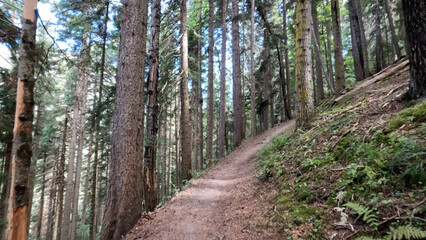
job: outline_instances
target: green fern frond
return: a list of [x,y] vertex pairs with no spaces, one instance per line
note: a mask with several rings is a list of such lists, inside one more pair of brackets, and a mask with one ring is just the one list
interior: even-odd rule
[[363,220],[371,226],[377,227],[379,222],[378,220],[378,216],[375,213],[375,209],[372,209],[368,207],[365,207],[359,204],[351,202],[349,202],[343,205],[349,208],[356,212],[358,215],[363,216]]
[[381,238],[375,238],[364,236],[362,236],[355,239],[356,240],[384,240]]
[[396,229],[392,228],[391,226],[390,231],[389,233],[388,231],[388,238],[392,240],[397,240],[408,239],[406,240],[413,239],[425,239],[426,237],[426,231],[424,231],[418,228],[411,226],[408,225],[404,226],[400,226]]

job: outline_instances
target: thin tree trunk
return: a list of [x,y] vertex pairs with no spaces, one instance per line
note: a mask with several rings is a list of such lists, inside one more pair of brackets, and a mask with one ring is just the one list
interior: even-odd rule
[[376,24],[375,28],[376,46],[375,51],[376,49],[376,72],[380,72],[381,71],[383,66],[382,65],[383,58],[382,45],[381,29],[380,16],[380,10],[378,0],[375,0],[375,24]]
[[256,119],[255,104],[256,104],[255,100],[256,86],[255,82],[254,63],[254,44],[255,32],[254,27],[255,23],[254,19],[255,5],[255,0],[251,0],[251,20],[250,41],[250,71],[251,93],[251,135],[252,137],[256,136]]
[[[89,151],[87,157],[87,162],[85,179],[84,188],[84,192],[82,206],[81,224],[85,226],[86,221],[87,209],[88,196],[89,190],[90,171],[91,159],[93,152],[92,146],[93,144],[93,138],[94,138],[93,134],[95,126],[95,121],[94,123],[95,118],[93,118],[92,125],[92,129],[90,133],[89,147]],[[94,103],[93,105],[95,108],[96,104],[96,93],[94,97]],[[96,87],[96,82],[95,84],[95,89]]]
[[63,134],[61,151],[59,164],[57,172],[57,184],[56,184],[58,188],[58,198],[56,208],[57,208],[56,213],[56,218],[55,225],[56,223],[55,231],[56,231],[53,235],[53,237],[57,240],[61,240],[62,225],[63,209],[63,203],[65,183],[64,179],[65,165],[66,143],[67,136],[68,120],[68,107],[66,111]]
[[21,37],[19,52],[18,78],[16,100],[16,109],[13,133],[12,155],[10,177],[11,175],[8,209],[8,220],[6,234],[6,239],[27,239],[29,228],[31,201],[31,184],[32,180],[31,167],[31,148],[32,138],[34,101],[33,96],[35,82],[34,73],[36,58],[36,30],[37,26],[36,19],[37,0],[25,0],[22,22]]
[[[197,51],[197,62],[198,84],[198,118],[199,124],[198,139],[199,147],[198,145],[199,155],[199,161],[197,165],[197,170],[199,171],[204,168],[203,167],[203,151],[204,145],[203,122],[203,107],[202,84],[202,65],[201,63],[202,59],[202,55],[201,51],[202,47],[202,40],[199,36],[198,38]],[[198,14],[199,20],[198,33],[201,37],[202,33],[202,14],[203,0],[199,0],[199,5]]]
[[239,29],[239,22],[238,17],[239,11],[238,0],[232,0],[232,41],[233,75],[232,73],[233,81],[233,98],[234,130],[234,146],[237,147],[239,146],[245,137],[243,118],[244,111],[243,110],[241,92],[241,69],[240,62]]
[[191,165],[191,128],[189,112],[188,79],[188,46],[187,23],[187,11],[186,0],[181,0],[180,4],[181,24],[181,74],[180,87],[181,109],[181,130],[182,142],[181,140],[182,148],[182,180],[188,180],[192,178],[191,169],[192,169]]
[[384,0],[384,5],[387,16],[389,22],[389,26],[391,33],[391,38],[394,48],[395,51],[397,55],[397,57],[399,60],[402,56],[401,50],[399,46],[398,41],[397,35],[396,35],[394,26],[392,13],[390,8],[388,0]]
[[143,135],[144,111],[137,111],[144,103],[144,83],[140,80],[144,78],[146,34],[148,1],[127,0],[122,8],[120,50],[118,63],[115,106],[112,135],[110,168],[107,189],[107,195],[100,240],[114,240],[119,239],[129,231],[141,216],[143,196],[140,184],[143,180],[142,176],[143,166]]
[[335,63],[334,68],[335,66],[335,92],[336,96],[340,96],[341,92],[345,87],[344,65],[342,41],[340,22],[340,7],[339,0],[331,0],[332,23],[333,35],[334,53]]
[[89,215],[89,225],[90,223],[89,232],[89,239],[94,240],[96,235],[95,232],[97,231],[96,216],[97,185],[98,163],[98,157],[100,137],[100,122],[102,115],[102,108],[103,86],[104,75],[105,63],[106,41],[107,36],[107,32],[109,8],[109,1],[107,0],[105,3],[105,10],[104,27],[102,48],[101,61],[100,72],[99,91],[98,102],[96,107],[95,116],[96,121],[95,126],[95,141],[94,154],[92,174],[92,183],[91,190],[90,203],[91,207]]
[[318,45],[318,52],[317,50],[315,54],[316,60],[315,59],[316,79],[316,92],[317,102],[324,99],[325,98],[322,74],[322,65],[321,67],[322,58],[321,60],[320,42],[316,40],[319,39],[319,26],[318,19],[317,6],[317,2],[318,1],[314,0],[312,2],[312,7],[313,27],[313,31],[315,38],[315,45]]
[[287,24],[287,17],[286,19],[287,13],[287,9],[286,2],[287,1],[283,0],[283,23],[284,51],[285,59],[286,79],[286,94],[285,98],[288,100],[286,101],[287,105],[286,108],[288,112],[286,115],[286,119],[288,120],[292,119],[291,106],[291,91],[290,72],[288,48]]
[[312,94],[312,49],[311,40],[312,32],[311,25],[312,21],[311,8],[311,2],[304,0],[298,0],[296,8],[296,27],[297,27],[295,39],[296,45],[296,64],[295,68],[296,76],[296,97],[298,109],[297,114],[297,120],[296,125],[297,127],[306,128],[310,126],[310,121],[313,116],[314,110]]
[[48,206],[49,208],[47,225],[46,230],[46,234],[45,239],[48,240],[53,240],[54,224],[54,220],[56,211],[56,202],[57,198],[56,179],[58,176],[58,172],[59,163],[60,162],[55,159],[60,159],[60,152],[58,148],[56,151],[55,149],[54,159],[56,160],[51,160],[48,167],[49,169],[53,169],[52,174],[51,180],[50,180],[49,201]]
[[[333,89],[335,89],[334,82],[333,67],[332,63],[332,59],[331,54],[332,50],[331,37],[330,39],[331,33],[329,24],[330,22],[329,21],[325,21],[326,35],[326,41],[324,45],[325,45],[326,58],[327,74],[333,87]],[[326,20],[329,16],[327,12],[328,11],[324,11],[324,17]],[[325,9],[325,5],[323,5],[324,10]]]
[[146,130],[144,158],[145,161],[144,172],[145,181],[144,182],[145,207],[147,211],[153,211],[157,205],[156,180],[156,161],[157,151],[158,111],[158,92],[159,46],[159,41],[161,17],[161,0],[153,0],[151,7],[152,16],[151,37],[151,45],[148,59],[149,69],[148,75],[147,104],[147,108],[146,113],[147,117],[146,124]]
[[361,40],[363,64],[364,74],[364,78],[366,78],[370,76],[371,74],[369,68],[368,48],[368,45],[365,34],[364,23],[362,17],[362,9],[361,5],[360,0],[355,0],[356,5],[356,9],[358,18],[358,22],[360,29]]
[[41,175],[42,173],[41,191],[39,205],[39,210],[37,218],[37,227],[36,238],[37,240],[41,239],[41,232],[43,220],[44,202],[46,174],[47,154],[48,153],[44,152],[43,163],[42,170]]
[[207,126],[206,152],[206,161],[210,163],[212,159],[213,143],[213,125],[214,125],[213,121],[214,95],[213,77],[214,71],[213,61],[214,53],[213,51],[214,47],[214,0],[209,0],[209,28],[208,32],[209,36],[208,57],[208,93]]
[[220,83],[220,97],[219,120],[219,128],[218,145],[219,151],[218,156],[219,160],[225,156],[225,149],[226,139],[225,132],[226,114],[225,110],[226,110],[225,88],[226,80],[226,52],[227,28],[226,24],[227,10],[227,0],[222,0],[222,41],[221,60]]
[[356,80],[359,81],[365,78],[364,66],[363,61],[364,61],[363,56],[361,34],[361,30],[359,24],[359,19],[358,21],[359,16],[357,14],[357,8],[356,1],[354,0],[349,0],[348,4],[350,23],[351,36],[352,48],[352,55],[354,59],[354,71]]

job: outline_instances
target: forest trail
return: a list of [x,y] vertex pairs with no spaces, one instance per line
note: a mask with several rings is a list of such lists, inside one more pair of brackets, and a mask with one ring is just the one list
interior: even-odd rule
[[291,129],[295,122],[293,120],[281,124],[254,138],[245,140],[239,148],[232,152],[209,171],[199,178],[190,182],[190,186],[176,196],[162,208],[158,209],[151,215],[152,219],[142,218],[124,239],[165,239],[169,240],[174,239],[196,240],[205,239],[271,239],[272,235],[268,236],[267,229],[260,230],[252,226],[261,219],[256,219],[254,223],[249,221],[259,217],[256,213],[265,205],[268,198],[259,193],[262,186],[258,179],[254,177],[256,166],[256,155],[264,145],[268,143],[272,137]]

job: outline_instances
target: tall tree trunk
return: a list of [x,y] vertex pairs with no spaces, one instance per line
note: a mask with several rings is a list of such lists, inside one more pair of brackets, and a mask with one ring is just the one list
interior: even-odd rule
[[[324,25],[325,25],[326,33],[326,40],[324,44],[325,46],[326,60],[327,74],[330,80],[331,85],[332,83],[332,88],[335,89],[334,82],[333,67],[332,62],[332,58],[331,54],[332,50],[331,37],[330,22],[329,20],[325,20]],[[329,19],[329,16],[328,11],[325,10],[323,11],[324,15],[324,19]],[[323,2],[323,8],[326,9],[326,4],[328,4],[328,0],[325,2]]]
[[[320,45],[320,41],[315,41],[315,43],[318,43],[318,50],[320,50],[315,53],[316,61],[315,59],[316,80],[316,93],[317,101],[323,100],[325,98],[322,74],[322,68],[321,63],[322,61],[321,56]],[[315,39],[319,39],[319,28],[318,17],[316,0],[312,0],[312,7],[313,27]]]
[[29,229],[28,226],[30,218],[31,200],[31,187],[30,183],[32,182],[31,165],[32,149],[31,151],[33,120],[33,114],[34,103],[33,94],[35,82],[34,73],[37,53],[36,52],[36,17],[37,1],[33,0],[25,0],[22,22],[21,37],[19,52],[18,78],[16,100],[16,109],[13,133],[13,142],[12,149],[10,190],[8,208],[8,220],[6,234],[6,239],[27,239]]
[[250,41],[250,71],[251,93],[251,135],[252,137],[256,136],[256,113],[255,106],[256,102],[255,100],[256,88],[255,82],[254,63],[255,59],[254,58],[254,52],[255,28],[254,11],[255,13],[255,0],[251,0],[251,20]]
[[339,96],[341,92],[345,87],[344,65],[342,41],[340,21],[340,7],[339,0],[331,0],[332,23],[333,35],[334,53],[335,63],[334,68],[335,66],[335,92],[336,96]]
[[53,169],[51,178],[50,182],[49,199],[48,208],[49,208],[45,239],[48,240],[53,240],[54,224],[54,218],[56,211],[56,203],[57,189],[56,180],[58,176],[58,169],[59,165],[60,153],[59,149],[56,149],[55,152],[54,159],[56,160],[51,160],[48,164],[48,169]]
[[225,134],[226,114],[225,110],[226,110],[225,88],[226,82],[226,54],[227,28],[226,24],[227,10],[227,4],[228,6],[227,0],[222,0],[222,26],[221,24],[222,32],[222,41],[221,60],[220,83],[220,97],[219,120],[219,127],[218,145],[219,150],[218,155],[219,160],[225,156],[225,150],[226,138]]
[[212,159],[213,145],[213,125],[214,125],[213,121],[214,115],[213,117],[214,111],[213,112],[214,104],[214,88],[213,84],[214,64],[213,60],[214,56],[214,9],[214,0],[209,0],[209,26],[208,33],[209,37],[208,56],[208,93],[207,126],[206,152],[206,161],[210,163]]
[[181,109],[181,134],[182,142],[181,140],[182,148],[182,180],[188,180],[192,177],[191,170],[192,169],[191,164],[191,128],[189,112],[188,79],[188,46],[187,23],[187,11],[186,0],[181,0],[180,4],[181,24],[181,74],[180,87]]
[[115,110],[113,120],[110,168],[107,189],[106,207],[105,208],[100,237],[101,240],[111,240],[119,239],[129,231],[141,216],[143,196],[141,187],[143,166],[143,135],[144,111],[139,110],[144,104],[144,84],[140,79],[144,79],[146,35],[148,1],[129,0],[123,3],[122,10],[120,48],[118,64],[116,89]]
[[395,51],[397,55],[397,57],[399,60],[402,56],[401,50],[398,43],[398,39],[396,35],[394,26],[392,13],[390,8],[388,0],[384,0],[384,5],[387,17],[389,22],[389,26],[391,33],[391,38],[394,48]]
[[[199,124],[198,129],[199,127],[198,136],[198,143],[199,157],[198,168],[199,172],[202,168],[203,170],[203,151],[204,145],[203,122],[203,107],[202,84],[202,55],[201,51],[202,47],[202,38],[198,36],[197,51],[197,62],[198,84],[198,94],[197,98],[198,102],[198,118]],[[199,5],[198,14],[199,20],[198,31],[198,35],[202,36],[202,6],[203,0],[199,0]]]
[[422,0],[403,0],[402,2],[404,17],[408,47],[407,51],[410,63],[410,81],[408,95],[414,99],[426,96],[426,34],[425,36],[426,28],[426,3]]
[[365,74],[363,60],[364,62],[363,55],[364,54],[363,49],[361,37],[361,29],[359,23],[359,18],[357,8],[356,0],[349,0],[348,4],[350,23],[351,36],[352,48],[352,54],[354,61],[355,77],[357,81],[359,81],[365,78]]
[[361,40],[363,64],[364,76],[365,79],[371,75],[369,68],[368,48],[368,45],[367,40],[365,34],[364,23],[362,17],[362,9],[360,0],[355,0],[356,8],[358,19],[358,23],[360,30]]
[[233,95],[234,133],[234,146],[237,147],[239,146],[245,137],[244,127],[243,120],[243,113],[244,115],[241,93],[241,69],[240,62],[239,29],[239,24],[238,15],[239,13],[238,0],[232,0],[232,47],[233,69],[233,75],[232,73],[233,81]]
[[80,65],[80,69],[82,76],[82,80],[80,108],[80,119],[78,133],[78,143],[77,158],[75,180],[73,194],[72,222],[71,225],[70,239],[75,239],[77,225],[78,215],[78,205],[80,189],[81,175],[83,152],[85,137],[85,129],[87,106],[87,101],[88,87],[89,81],[87,72],[86,68],[89,64],[90,40],[90,35],[86,30],[83,34],[83,42],[80,57],[81,60]]
[[310,126],[310,122],[313,116],[314,112],[312,93],[312,61],[311,28],[312,17],[311,12],[311,1],[307,0],[297,0],[296,13],[296,34],[295,38],[296,46],[296,64],[295,68],[296,78],[296,97],[298,109],[297,110],[297,119],[296,126],[302,128],[306,128]]
[[158,129],[158,99],[157,101],[158,96],[159,52],[159,41],[161,17],[161,0],[153,0],[151,7],[152,16],[151,37],[151,43],[148,61],[149,66],[148,79],[148,84],[147,95],[148,93],[146,116],[147,114],[146,126],[146,130],[144,158],[145,162],[144,171],[144,175],[145,179],[144,184],[145,206],[147,211],[153,211],[157,205],[156,180],[157,133]]
[[37,240],[41,239],[41,232],[43,220],[44,203],[45,191],[46,171],[47,158],[47,154],[48,153],[44,152],[43,163],[42,170],[41,175],[42,173],[41,191],[39,205],[39,209],[37,219],[37,227],[36,238]]
[[96,235],[97,230],[96,217],[96,211],[97,207],[96,203],[97,197],[97,184],[98,166],[98,162],[99,144],[101,135],[100,122],[102,114],[102,108],[103,86],[104,75],[105,63],[106,41],[107,35],[107,29],[109,17],[108,18],[109,10],[109,0],[105,1],[105,12],[103,38],[101,58],[99,86],[99,94],[96,107],[95,116],[96,121],[95,124],[95,146],[93,151],[94,153],[93,165],[92,174],[92,183],[91,190],[90,203],[91,207],[89,215],[89,225],[90,223],[89,232],[89,239],[94,240]]
[[288,100],[286,101],[287,105],[285,108],[286,108],[288,112],[286,115],[286,119],[289,120],[292,118],[291,109],[291,88],[290,73],[288,47],[287,25],[287,17],[286,19],[287,13],[287,9],[286,2],[287,1],[283,0],[283,27],[284,47],[285,62],[286,76],[286,94],[285,98]]
[[62,225],[63,209],[63,203],[65,183],[64,179],[65,165],[66,143],[67,136],[68,120],[68,109],[67,107],[66,113],[62,140],[62,144],[59,165],[58,163],[57,178],[57,182],[56,184],[58,188],[58,196],[56,208],[56,218],[55,225],[56,223],[55,232],[52,236],[57,240],[61,240]]
[[375,0],[375,25],[376,23],[375,30],[376,44],[375,48],[376,52],[376,72],[380,72],[382,70],[383,54],[381,30],[380,15],[380,10],[378,0]]
[[[90,172],[91,160],[93,152],[92,145],[93,147],[93,138],[94,138],[93,134],[95,126],[95,119],[93,116],[92,125],[92,129],[90,133],[89,142],[89,151],[87,157],[87,162],[85,178],[84,186],[84,190],[82,206],[81,223],[82,225],[86,225],[87,205],[89,192]],[[94,97],[94,103],[93,105],[95,108],[96,104],[96,93]],[[96,87],[96,81],[95,83],[95,89]]]

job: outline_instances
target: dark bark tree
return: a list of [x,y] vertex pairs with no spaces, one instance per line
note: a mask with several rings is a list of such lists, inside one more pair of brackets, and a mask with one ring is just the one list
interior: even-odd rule
[[181,0],[180,4],[181,30],[181,74],[180,87],[181,109],[181,129],[182,165],[182,180],[190,180],[192,176],[191,172],[192,168],[191,153],[192,153],[191,146],[191,128],[189,112],[189,105],[188,82],[188,44],[187,21],[187,11],[186,0]]
[[356,80],[359,81],[366,77],[364,69],[364,63],[363,65],[364,60],[363,55],[364,54],[361,35],[361,31],[360,22],[358,14],[357,5],[356,0],[349,0],[348,5],[349,14],[350,22],[351,37],[352,47],[352,54],[354,61],[354,70]]
[[384,0],[384,6],[389,23],[389,26],[391,34],[391,38],[394,49],[397,55],[397,57],[399,60],[402,56],[401,50],[398,43],[398,39],[395,31],[395,27],[394,26],[392,13],[390,8],[388,0]]
[[111,156],[107,189],[107,195],[100,239],[104,240],[119,239],[129,231],[141,216],[143,195],[141,187],[143,166],[143,125],[144,111],[137,110],[144,105],[144,86],[143,82],[144,76],[146,36],[147,28],[147,17],[148,1],[127,0],[123,1],[122,10],[120,48],[117,73],[115,108],[113,120]]
[[8,209],[8,220],[6,232],[6,238],[11,240],[14,239],[27,239],[29,229],[28,229],[30,217],[32,186],[29,184],[32,182],[31,165],[32,149],[31,151],[34,108],[34,97],[33,95],[35,82],[34,73],[37,53],[36,52],[36,30],[37,26],[36,22],[37,18],[36,13],[37,1],[33,0],[25,0],[22,20],[21,39],[19,49],[19,55],[18,78],[16,100],[16,108],[13,135],[12,155],[10,177],[11,175]]
[[212,155],[213,149],[213,118],[214,98],[213,93],[214,95],[213,76],[214,68],[213,64],[214,52],[214,11],[215,7],[214,4],[214,0],[209,0],[209,22],[208,33],[209,37],[208,54],[208,95],[207,118],[207,128],[206,151],[206,161],[210,162],[212,159],[213,153]]
[[375,33],[376,43],[375,47],[376,53],[376,72],[380,72],[382,70],[383,66],[382,67],[383,59],[383,54],[382,39],[381,32],[380,13],[380,9],[379,5],[378,0],[375,0]]
[[232,43],[233,75],[232,73],[233,81],[233,104],[234,126],[234,146],[237,147],[239,146],[245,137],[243,118],[244,113],[243,104],[241,93],[241,69],[240,62],[239,29],[239,24],[238,15],[239,13],[238,0],[232,0]]
[[37,219],[37,227],[36,238],[37,240],[41,239],[41,232],[43,221],[44,204],[45,192],[45,188],[46,176],[45,171],[46,173],[47,158],[47,154],[48,153],[44,152],[43,163],[41,175],[42,174],[41,192],[40,197],[38,214]]
[[288,114],[285,116],[288,121],[292,118],[291,107],[291,90],[290,73],[289,60],[288,47],[287,26],[287,17],[286,19],[287,13],[287,9],[286,2],[287,1],[283,0],[283,27],[284,47],[285,66],[286,72],[286,97],[285,95],[287,106],[285,107],[288,111]]
[[[197,49],[197,62],[198,84],[198,94],[197,98],[198,108],[198,145],[198,149],[199,159],[197,165],[197,170],[200,171],[203,167],[203,160],[204,162],[203,154],[204,144],[203,121],[203,107],[202,84],[202,47],[202,38],[198,36]],[[202,36],[202,14],[203,0],[199,0],[198,17],[199,22],[198,29],[198,35]]]
[[298,0],[296,7],[296,34],[295,38],[296,46],[296,54],[295,58],[296,64],[295,68],[296,76],[296,99],[298,108],[297,111],[297,117],[296,126],[302,128],[306,128],[310,126],[310,122],[313,116],[314,112],[312,93],[312,49],[311,40],[312,30],[311,26],[312,22],[311,7],[311,0]]
[[256,102],[255,100],[256,88],[254,64],[255,59],[254,58],[254,46],[255,36],[254,29],[255,21],[254,17],[255,7],[255,0],[251,0],[251,14],[250,19],[251,17],[250,44],[250,73],[251,95],[251,135],[252,137],[256,136],[256,117],[255,106]]
[[344,63],[343,52],[341,27],[340,21],[341,23],[340,16],[340,7],[339,0],[331,0],[332,25],[333,33],[334,54],[335,62],[334,60],[335,74],[335,93],[338,97],[341,91],[345,88]]
[[[324,88],[323,84],[321,60],[320,47],[320,41],[315,41],[315,43],[318,43],[318,49],[319,51],[315,53],[316,61],[315,59],[316,80],[316,92],[317,102],[324,99],[325,95],[324,94]],[[316,0],[312,0],[312,9],[313,27],[314,35],[315,39],[319,39],[319,28],[318,17]]]
[[409,57],[410,65],[410,81],[408,95],[410,98],[414,99],[426,96],[426,20],[426,2],[422,0],[403,0],[402,2],[406,32],[406,35],[408,46],[407,52]]
[[144,180],[144,191],[145,207],[147,211],[153,211],[157,205],[156,180],[157,133],[158,129],[158,93],[159,61],[159,41],[161,17],[161,0],[153,0],[151,6],[152,19],[151,32],[151,43],[148,60],[149,70],[148,74],[147,105],[146,116],[147,114],[146,126],[146,130],[144,158],[145,162],[144,171],[145,182]]
[[226,142],[225,134],[226,112],[225,113],[226,107],[225,91],[226,75],[226,54],[227,28],[226,24],[227,10],[227,0],[222,0],[222,26],[221,24],[222,32],[222,41],[221,60],[220,83],[220,96],[219,119],[219,124],[218,149],[219,147],[218,157],[219,159],[225,157],[225,146]]

